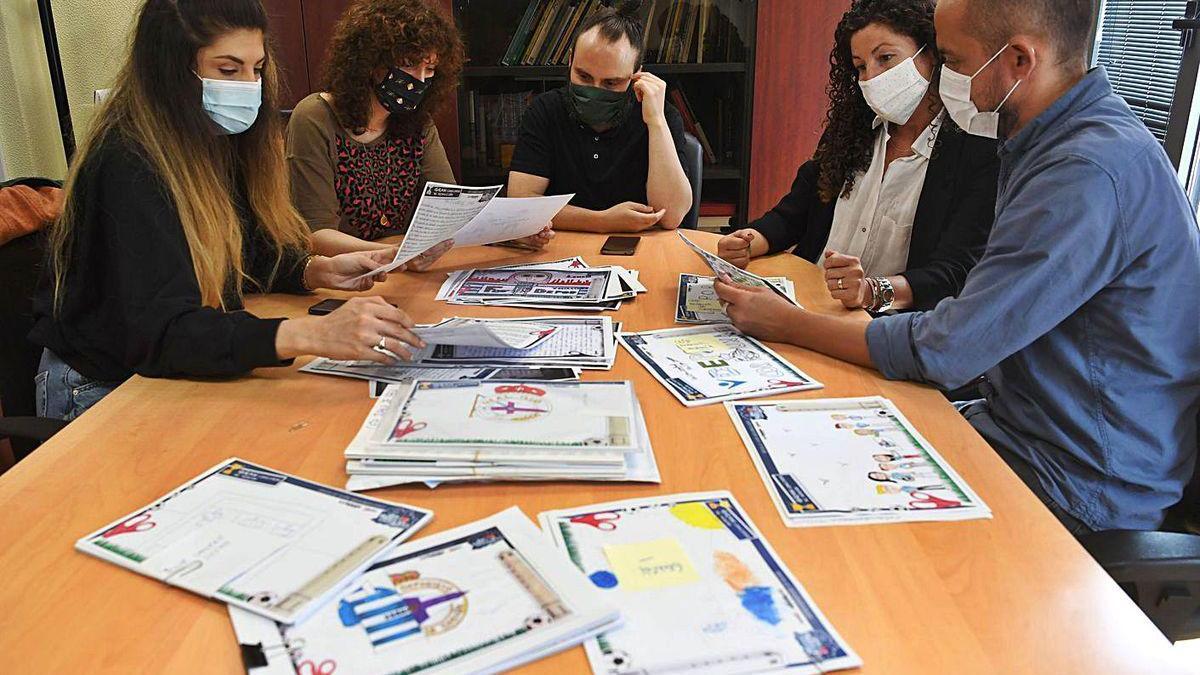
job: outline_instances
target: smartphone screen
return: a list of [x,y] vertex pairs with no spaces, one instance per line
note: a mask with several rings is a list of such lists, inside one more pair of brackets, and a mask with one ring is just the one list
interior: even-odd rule
[[601,250],[601,255],[618,255],[629,256],[633,255],[640,241],[640,237],[630,237],[612,236],[606,240]]

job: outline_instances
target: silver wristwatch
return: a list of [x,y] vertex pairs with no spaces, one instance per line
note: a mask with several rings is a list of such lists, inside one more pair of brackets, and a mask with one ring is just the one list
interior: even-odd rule
[[879,313],[889,311],[892,307],[895,301],[895,290],[893,285],[890,280],[885,277],[875,277],[874,280],[879,290],[878,296],[875,299],[873,311]]

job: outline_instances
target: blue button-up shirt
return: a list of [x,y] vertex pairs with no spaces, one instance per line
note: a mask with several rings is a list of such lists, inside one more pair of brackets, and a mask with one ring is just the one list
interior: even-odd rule
[[1161,146],[1112,89],[1105,72],[1097,68],[1000,149],[1001,169],[996,219],[984,257],[969,275],[960,297],[943,300],[933,311],[882,318],[871,323],[866,334],[873,363],[889,378],[919,380],[955,389],[986,373],[991,416],[1013,450],[1032,466],[1048,496],[1093,529],[1154,529],[1160,525],[1166,509],[1178,502],[1192,472],[1196,454],[1196,421],[1200,389],[1200,242],[1195,215]]

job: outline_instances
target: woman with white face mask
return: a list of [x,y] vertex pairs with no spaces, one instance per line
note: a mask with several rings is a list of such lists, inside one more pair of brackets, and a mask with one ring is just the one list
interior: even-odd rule
[[826,128],[813,159],[801,166],[790,193],[763,217],[719,241],[720,256],[742,267],[752,258],[793,248],[793,253],[823,266],[830,293],[847,307],[874,311],[930,309],[943,299],[957,294],[985,247],[993,219],[998,167],[995,141],[971,136],[959,129],[944,109],[936,81],[941,67],[933,21],[934,0],[856,0],[836,28],[829,89],[832,94]]
[[379,298],[356,298],[328,316],[284,320],[260,318],[241,311],[246,292],[305,292],[320,287],[355,291],[369,289],[376,279],[356,279],[392,258],[387,252],[312,256],[308,229],[289,201],[277,100],[277,76],[266,41],[267,16],[259,0],[146,0],[137,19],[131,53],[70,170],[63,215],[50,232],[50,259],[35,301],[36,324],[29,338],[45,347],[37,380],[39,415],[71,420],[134,374],[157,377],[240,375],[259,367],[278,366],[301,354],[391,362],[385,352],[407,356],[405,345],[421,345],[406,314]]

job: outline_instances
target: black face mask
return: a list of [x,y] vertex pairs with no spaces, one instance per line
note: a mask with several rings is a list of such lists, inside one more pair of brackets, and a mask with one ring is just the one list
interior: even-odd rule
[[622,92],[615,92],[600,88],[568,83],[568,95],[575,118],[581,123],[589,127],[610,129],[622,125],[629,111],[633,100],[632,88]]
[[388,73],[380,83],[375,86],[375,93],[382,106],[392,114],[415,111],[419,106],[426,92],[432,84],[428,81],[423,82],[398,68],[391,68]]

